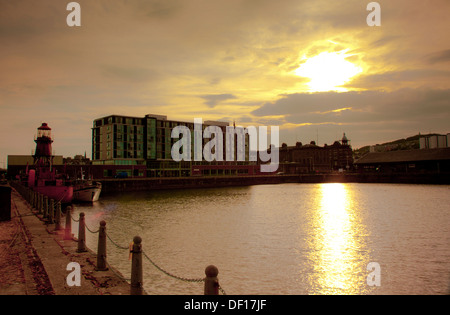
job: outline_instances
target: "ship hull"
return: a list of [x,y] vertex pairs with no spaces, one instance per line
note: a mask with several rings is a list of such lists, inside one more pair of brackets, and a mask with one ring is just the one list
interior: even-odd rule
[[32,188],[37,192],[42,194],[50,199],[52,199],[56,201],[56,202],[67,203],[71,203],[73,199],[74,189],[73,191],[73,186],[36,186]]
[[76,188],[74,191],[74,195],[73,199],[74,201],[87,202],[93,202],[98,201],[101,191],[101,186],[95,185],[88,185],[90,186],[79,187],[81,188]]

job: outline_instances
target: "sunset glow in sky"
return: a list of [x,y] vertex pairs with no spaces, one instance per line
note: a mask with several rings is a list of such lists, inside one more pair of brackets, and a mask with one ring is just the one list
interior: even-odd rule
[[229,121],[245,126],[272,125],[280,126],[280,143],[319,141],[319,145],[331,144],[345,132],[354,148],[429,132],[450,133],[450,21],[448,17],[450,2],[446,0],[419,1],[415,0],[378,1],[382,11],[380,27],[369,27],[366,22],[368,1],[288,0],[81,0],[81,27],[69,27],[66,23],[68,1],[54,0],[0,0],[0,167],[5,167],[6,154],[29,154],[35,145],[33,139],[37,128],[43,121],[53,128],[55,154],[69,156],[91,152],[91,127],[94,119],[113,114],[135,116],[150,114],[167,115],[169,119],[193,122],[194,118]]
[[298,76],[309,78],[310,80],[308,84],[309,91],[314,92],[339,91],[347,91],[347,89],[342,86],[355,76],[364,70],[346,59],[345,51],[341,52],[331,52],[325,51],[315,56],[309,57],[305,57],[305,61],[295,72]]

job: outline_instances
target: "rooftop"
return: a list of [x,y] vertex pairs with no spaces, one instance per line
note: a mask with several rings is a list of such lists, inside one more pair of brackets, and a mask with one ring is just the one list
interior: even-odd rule
[[354,164],[362,164],[383,163],[404,162],[425,161],[446,160],[450,160],[450,148],[438,148],[436,149],[428,149],[404,150],[384,152],[375,152],[369,153],[354,162]]

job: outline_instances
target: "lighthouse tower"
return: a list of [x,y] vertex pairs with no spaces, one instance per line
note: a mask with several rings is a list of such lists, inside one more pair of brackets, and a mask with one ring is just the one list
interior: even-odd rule
[[53,141],[51,137],[51,129],[46,123],[42,123],[42,124],[37,130],[37,137],[35,140],[36,144],[36,148],[34,156],[34,164],[41,166],[51,165],[52,161],[52,143]]

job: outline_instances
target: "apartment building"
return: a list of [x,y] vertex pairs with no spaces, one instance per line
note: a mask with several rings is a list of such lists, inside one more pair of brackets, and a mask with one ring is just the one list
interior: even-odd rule
[[[194,122],[188,122],[169,120],[163,115],[153,115],[149,114],[144,117],[135,117],[112,115],[94,120],[92,131],[92,165],[103,165],[101,175],[98,171],[95,177],[163,177],[201,175],[218,175],[253,174],[253,167],[248,167],[257,163],[226,161],[221,162],[189,161],[176,162],[172,159],[171,152],[173,144],[179,140],[171,137],[172,129],[177,126],[185,126],[191,130],[192,144],[194,143]],[[203,130],[208,126],[218,126],[224,134],[229,123],[214,121],[205,121],[202,125]],[[202,139],[202,146],[211,139]],[[248,143],[246,139],[246,156],[248,157]]]

